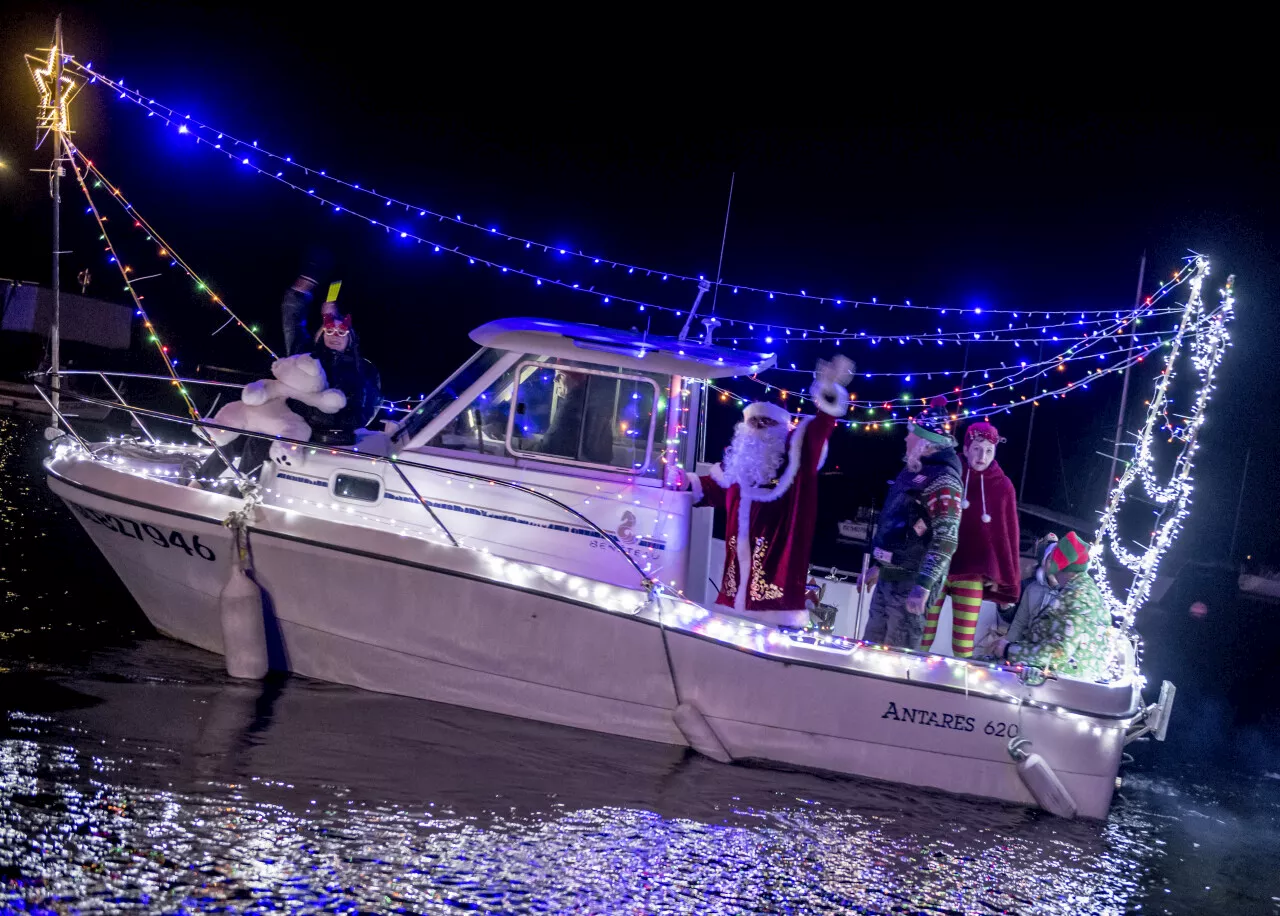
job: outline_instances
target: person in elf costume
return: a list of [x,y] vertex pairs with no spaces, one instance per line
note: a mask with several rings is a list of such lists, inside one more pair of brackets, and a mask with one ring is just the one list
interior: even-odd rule
[[806,584],[817,513],[818,473],[825,461],[828,440],[838,418],[844,416],[850,403],[846,386],[853,375],[853,362],[838,355],[832,362],[819,361],[810,392],[820,412],[791,425],[792,416],[779,406],[765,401],[749,404],[721,463],[712,467],[710,474],[688,478],[698,506],[712,506],[726,511],[726,552],[722,583],[715,603],[769,624],[805,627],[811,618],[806,606]]
[[879,518],[872,545],[876,565],[869,570],[863,588],[875,587],[863,639],[895,647],[919,649],[922,641],[924,613],[942,587],[956,544],[961,512],[960,466],[944,397],[937,397],[908,423],[904,469],[892,483]]
[[1112,622],[1099,587],[1086,571],[1089,561],[1088,547],[1075,532],[1069,532],[1063,539],[1047,542],[1035,579],[1024,588],[1013,622],[1005,636],[994,641],[988,654],[995,659],[1049,670],[1054,673],[1092,681],[1106,679],[1109,670]]
[[943,588],[926,615],[922,647],[927,651],[933,647],[944,598],[950,594],[952,601],[952,651],[955,658],[970,658],[973,654],[975,633],[981,604],[984,598],[1006,608],[1015,605],[1020,595],[1019,544],[1020,534],[1014,487],[995,460],[997,445],[1004,441],[993,424],[981,421],[968,426],[961,461],[963,486],[958,541]]

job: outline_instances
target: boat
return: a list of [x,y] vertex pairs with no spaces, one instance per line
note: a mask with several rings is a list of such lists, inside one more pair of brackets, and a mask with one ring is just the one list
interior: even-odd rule
[[[220,597],[235,564],[237,524],[247,537],[254,579],[265,595],[271,666],[331,682],[695,749],[718,760],[759,762],[870,777],[1028,805],[1037,804],[1009,744],[1028,740],[1085,817],[1106,817],[1126,741],[1167,725],[1166,705],[1145,703],[1131,644],[1123,640],[1112,680],[1090,683],[1019,668],[884,647],[837,635],[769,627],[713,604],[705,588],[714,555],[709,509],[693,509],[691,493],[671,487],[669,467],[693,461],[703,381],[763,371],[774,356],[552,320],[504,319],[475,329],[479,350],[389,433],[364,437],[356,448],[333,448],[286,440],[276,441],[258,487],[213,492],[188,486],[190,468],[209,454],[206,447],[126,439],[93,444],[64,435],[47,464],[49,486],[75,514],[158,631],[211,652],[224,651]],[[576,455],[539,451],[555,411],[557,379],[580,374],[617,429],[610,454],[586,454],[580,429]]]
[[[17,380],[32,371],[51,383],[50,371],[36,369],[43,362],[41,354],[56,337],[60,345],[70,344],[79,361],[105,363],[110,351],[126,351],[130,348],[132,311],[128,307],[85,295],[60,291],[56,305],[52,291],[34,283],[0,278],[0,353],[15,378],[0,380],[0,412],[29,417],[52,418],[50,403],[26,381]],[[77,393],[92,397],[110,399],[118,393],[95,373],[59,380],[61,397]],[[67,404],[64,413],[81,421],[100,423],[110,414],[109,408],[84,401]],[[54,333],[54,310],[59,314],[59,332]],[[58,359],[60,368],[73,364],[74,360]]]
[[[197,411],[193,393],[214,384],[223,398],[239,384],[178,377],[138,296],[135,305],[170,375],[101,373],[107,379],[159,383],[184,399],[187,416],[140,406],[154,401],[76,395],[76,401],[128,414],[141,435],[99,439],[84,436],[40,381],[33,386],[59,421],[46,466],[48,485],[80,522],[159,633],[225,657],[229,674],[253,678],[273,669],[337,684],[693,750],[712,759],[846,774],[1045,809],[1060,816],[1107,817],[1127,743],[1167,733],[1175,690],[1167,681],[1148,703],[1131,633],[1114,629],[1109,676],[1096,683],[1033,668],[886,647],[855,638],[870,594],[858,585],[832,583],[829,627],[772,627],[713,603],[717,550],[710,509],[696,508],[680,477],[684,469],[706,470],[699,460],[710,389],[719,380],[755,375],[775,365],[776,355],[716,345],[710,318],[702,341],[687,338],[698,301],[677,338],[542,318],[504,318],[472,330],[477,351],[430,395],[409,403],[399,421],[344,448],[276,436],[256,481],[231,468],[218,482],[193,479],[210,452],[207,432],[220,426]],[[41,89],[56,159],[79,169],[66,133],[65,101]],[[1197,293],[1208,262],[1198,258],[1160,291],[1197,277],[1176,338],[1199,330],[1205,319]],[[45,69],[57,88],[64,56],[58,26]],[[161,442],[150,430],[155,429],[190,428],[183,441]],[[57,207],[60,167],[51,181]],[[250,329],[213,296],[238,326]]]
[[1241,571],[1238,578],[1238,587],[1240,592],[1246,595],[1263,599],[1280,600],[1280,575],[1273,573],[1253,573]]

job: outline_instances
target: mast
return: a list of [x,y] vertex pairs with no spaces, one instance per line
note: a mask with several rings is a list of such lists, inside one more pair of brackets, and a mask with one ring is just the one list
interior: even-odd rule
[[55,20],[55,32],[53,45],[51,81],[55,115],[51,131],[53,143],[53,160],[51,178],[53,209],[53,236],[52,269],[53,315],[51,326],[52,398],[52,425],[58,427],[60,406],[60,222],[60,180],[62,173],[62,120],[59,114],[62,107],[62,24],[60,13]]
[[1032,435],[1034,427],[1034,419],[1038,404],[1034,399],[1029,414],[1029,421],[1027,431],[1027,440],[1024,452],[1024,457],[1017,497],[1017,502],[1022,504],[1028,467],[1032,441]]
[[[1023,464],[1017,494],[1017,503],[1023,503],[1025,486],[1031,448],[1035,414],[1038,406],[1038,400],[1033,397],[1032,406],[1030,410]],[[1037,360],[1043,361],[1043,344],[1040,343],[1037,350]],[[967,368],[968,349],[966,345],[966,366]]]
[[1244,467],[1236,509],[1228,555],[1228,563],[1234,564],[1239,522],[1246,487],[1248,470],[1251,456],[1251,447],[1246,452]]
[[[1116,471],[1126,410],[1130,379],[1132,350],[1136,339],[1135,334],[1131,339],[1124,372],[1120,404],[1117,420],[1113,445],[1113,450],[1107,482],[1107,488],[1108,496],[1116,480]],[[1140,262],[1140,270],[1135,300],[1134,312],[1136,313],[1141,304],[1142,298],[1142,291],[1145,274],[1145,251]]]

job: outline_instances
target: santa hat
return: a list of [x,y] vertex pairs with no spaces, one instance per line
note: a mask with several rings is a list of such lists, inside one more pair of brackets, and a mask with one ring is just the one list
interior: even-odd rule
[[1089,556],[1087,545],[1073,532],[1068,532],[1066,536],[1047,549],[1042,565],[1048,577],[1053,577],[1062,572],[1081,572],[1087,567]]
[[785,427],[789,425],[791,415],[782,407],[771,402],[763,401],[756,401],[749,404],[744,410],[744,420],[749,420],[755,417],[766,417],[772,419],[780,426]]
[[996,445],[1006,442],[1004,438],[1000,436],[996,427],[988,421],[983,420],[972,424],[967,428],[964,439],[964,445],[966,449],[977,439],[981,439]]
[[955,447],[957,443],[949,431],[951,418],[947,411],[945,397],[938,395],[915,416],[908,420],[908,431],[935,445],[943,447]]

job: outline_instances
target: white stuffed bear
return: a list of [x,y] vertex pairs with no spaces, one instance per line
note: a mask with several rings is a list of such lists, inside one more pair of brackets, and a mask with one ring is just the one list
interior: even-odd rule
[[[275,360],[270,368],[275,378],[257,381],[244,387],[240,401],[228,403],[212,418],[218,424],[270,435],[306,441],[311,437],[311,428],[303,419],[287,407],[286,400],[291,399],[304,403],[327,414],[338,413],[346,404],[346,397],[340,390],[328,388],[324,370],[320,363],[307,353]],[[205,429],[204,434],[219,446],[226,445],[240,436],[232,430]]]

